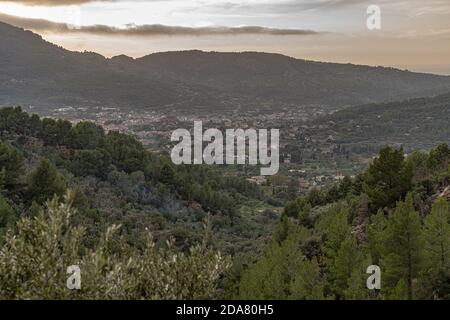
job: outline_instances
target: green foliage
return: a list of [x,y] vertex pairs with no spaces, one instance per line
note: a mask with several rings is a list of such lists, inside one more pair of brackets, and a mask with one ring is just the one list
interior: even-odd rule
[[366,272],[369,265],[371,265],[371,259],[367,257],[364,258],[362,257],[363,253],[359,249],[358,253],[354,253],[357,260],[353,262],[351,266],[352,270],[350,275],[347,280],[347,284],[346,288],[343,292],[343,296],[344,296],[346,300],[360,300],[369,299],[373,293],[368,291],[366,284],[368,276]]
[[410,194],[404,202],[398,202],[396,208],[388,221],[385,233],[385,250],[382,258],[381,263],[385,272],[384,281],[386,290],[393,288],[395,289],[401,279],[406,284],[408,299],[413,299],[414,295],[414,280],[419,274],[424,262],[423,257],[424,249],[421,224],[421,220],[418,213],[414,209],[412,196]]
[[1,182],[0,186],[11,186],[17,184],[20,176],[23,172],[24,166],[24,159],[17,149],[1,141],[0,142],[0,160]]
[[[243,272],[241,283],[241,298],[266,298],[289,297],[295,299],[448,299],[450,295],[450,272],[449,268],[450,238],[450,216],[448,203],[443,199],[437,200],[432,209],[427,209],[428,203],[434,199],[436,193],[444,195],[442,188],[448,184],[448,177],[436,175],[441,169],[430,171],[427,164],[429,155],[416,153],[405,161],[401,150],[382,149],[380,156],[363,175],[354,179],[350,188],[348,180],[330,188],[326,192],[317,190],[286,204],[279,222],[273,233],[273,242],[263,256],[252,266]],[[311,234],[300,241],[301,258],[286,270],[279,266],[285,265],[287,258],[283,253],[283,246],[299,232],[299,226],[304,226],[303,212],[315,223],[308,227]],[[382,291],[371,292],[366,287],[367,267],[373,264],[381,266],[382,278]],[[446,152],[435,152],[431,157],[438,158],[440,163],[447,163]],[[379,208],[378,213],[370,215],[368,205],[370,199],[373,209]],[[415,209],[415,205],[422,209],[423,220]],[[411,188],[415,193],[405,194]],[[404,201],[391,202],[405,197]],[[295,277],[286,277],[293,272]],[[292,281],[288,287],[286,279]],[[364,189],[370,194],[361,193]],[[411,179],[413,170],[416,175]],[[441,151],[447,148],[439,147]],[[431,175],[435,180],[429,180]]]
[[8,228],[13,226],[13,225],[16,220],[16,215],[14,211],[9,204],[5,198],[0,194],[0,244],[5,233]]
[[[260,188],[241,177],[224,177],[221,173],[204,166],[174,166],[168,157],[149,153],[135,137],[117,132],[104,133],[102,128],[92,123],[82,122],[74,126],[68,121],[49,119],[41,119],[37,116],[28,114],[17,108],[0,108],[0,125],[1,143],[7,146],[8,154],[2,152],[1,156],[10,166],[22,163],[8,153],[19,155],[25,165],[19,170],[0,169],[0,191],[18,216],[37,216],[45,201],[56,195],[61,195],[68,185],[77,191],[73,206],[79,211],[73,219],[74,225],[81,226],[87,231],[82,244],[90,250],[95,247],[104,230],[111,224],[120,224],[122,238],[134,248],[143,248],[145,241],[140,235],[146,228],[153,233],[158,247],[163,247],[168,239],[173,238],[175,246],[185,252],[198,241],[201,222],[208,212],[212,213],[213,237],[212,245],[223,252],[256,255],[261,252],[265,234],[269,232],[276,221],[277,213],[264,205],[265,197]],[[4,177],[12,172],[17,174],[14,185],[7,185]],[[265,209],[262,214],[256,211],[256,207]],[[42,159],[45,163],[35,159]]]
[[408,300],[408,288],[405,280],[403,278],[401,279],[400,279],[396,285],[389,293],[388,298],[391,300]]
[[[292,294],[292,290],[296,290],[297,295],[301,284],[293,285],[297,276],[302,268],[304,257],[300,249],[300,245],[309,237],[309,231],[301,227],[295,232],[291,233],[289,237],[281,243],[273,241],[262,258],[243,273],[239,290],[239,299],[251,299],[288,299]],[[306,295],[313,295],[313,292],[305,292]]]
[[379,209],[379,212],[371,217],[372,221],[366,228],[366,245],[374,263],[378,265],[384,252],[385,244],[385,240],[384,238],[387,225],[387,220],[383,211]]
[[324,244],[324,251],[328,259],[333,260],[336,256],[344,240],[350,237],[351,228],[348,222],[348,209],[342,204],[335,204],[330,209],[323,213],[318,222],[316,227],[318,232],[319,232],[323,235],[325,239]]
[[[69,121],[63,120],[59,120],[61,119],[56,120],[48,118],[42,119],[41,126],[37,127],[39,131],[38,136],[43,140],[46,145],[54,146],[59,145],[67,145],[70,141],[70,136],[72,125]],[[29,121],[36,121],[35,119]]]
[[3,167],[0,171],[0,193],[4,191],[6,180],[6,171]]
[[367,171],[364,178],[364,191],[369,197],[371,201],[371,209],[375,212],[386,207],[393,207],[397,201],[402,199],[406,196],[407,192],[411,190],[412,186],[413,169],[411,165],[405,161],[402,149],[397,150],[387,147],[380,151],[379,157],[374,160]]
[[[240,178],[228,177],[203,166],[174,166],[167,157],[152,155],[132,136],[115,132],[106,133],[93,123],[81,123],[74,127],[69,122],[29,116],[19,108],[0,109],[0,169],[0,229],[10,229],[0,253],[0,298],[160,299],[191,299],[220,297],[250,299],[363,299],[372,298],[397,299],[449,299],[450,293],[448,203],[439,199],[431,209],[432,203],[449,183],[447,148],[441,145],[429,154],[415,152],[405,161],[402,150],[384,149],[366,172],[353,179],[346,177],[339,183],[323,189],[313,189],[307,194],[287,204],[275,229],[271,225],[277,216],[277,211],[259,200],[267,200],[261,189]],[[218,276],[228,265],[228,260],[205,248],[207,243],[245,257],[221,282],[226,293],[217,289]],[[80,293],[65,290],[66,266],[79,263],[83,271],[83,289]],[[378,293],[369,292],[365,286],[366,269],[371,263],[382,266],[382,290]],[[211,213],[210,235],[213,240],[204,242],[202,246],[192,245],[199,242],[199,226],[207,211]],[[74,194],[62,204],[53,201],[44,208],[45,201],[63,193],[68,185],[75,189]],[[155,233],[155,242],[141,233],[146,228]],[[261,249],[269,231],[274,231],[266,250]],[[24,185],[24,156],[27,161],[28,185]],[[12,226],[18,215],[28,217],[19,221],[17,233]],[[104,230],[111,224],[121,224],[120,230],[113,226],[105,235]],[[70,211],[70,220],[60,218]],[[18,283],[17,279],[26,279],[25,283]],[[404,201],[406,194],[412,190],[411,195]],[[36,158],[44,159],[36,165]]]
[[353,284],[353,280],[360,283],[364,283],[359,276],[357,280],[351,279],[356,271],[357,275],[362,275],[364,271],[364,267],[362,265],[363,260],[362,253],[359,249],[354,239],[348,236],[341,244],[338,251],[335,254],[333,260],[327,255],[327,273],[330,284],[331,291],[335,297],[340,299],[345,297],[349,294],[356,294],[357,291],[349,290],[349,284]]
[[425,247],[427,255],[427,262],[429,266],[437,270],[449,270],[450,266],[450,207],[447,201],[443,199],[439,199],[433,206],[431,213],[426,218],[424,221],[424,233]]
[[[167,249],[157,249],[150,235],[146,235],[144,248],[140,251],[128,245],[115,236],[121,227],[111,225],[94,249],[83,248],[84,229],[71,224],[71,217],[76,214],[71,205],[74,194],[69,192],[61,205],[56,197],[46,204],[46,208],[33,218],[23,218],[19,221],[17,233],[11,231],[6,235],[5,243],[0,250],[0,299],[206,299],[215,298],[219,277],[229,266],[228,258],[224,257],[201,246],[192,247],[188,253],[179,252],[170,245]],[[78,265],[82,271],[82,289],[73,291],[66,289],[66,268],[72,265]]]
[[31,172],[28,178],[28,196],[31,201],[35,201],[39,204],[43,204],[47,200],[53,198],[54,195],[61,196],[64,192],[66,188],[66,182],[64,178],[57,170],[54,164],[50,161],[46,159],[42,159],[35,170]]
[[288,217],[298,218],[301,208],[298,202],[299,201],[290,201],[292,202],[288,202],[284,208],[284,210],[283,214]]
[[429,158],[428,156],[427,164],[428,168],[435,170],[438,169],[443,169],[441,168],[447,169],[449,164],[450,158],[450,149],[448,145],[446,144],[441,144],[436,148],[430,151]]
[[94,149],[102,147],[104,143],[105,135],[103,128],[91,122],[80,122],[71,129],[70,134],[71,142],[71,146],[75,149]]
[[323,232],[325,239],[323,246],[323,250],[325,254],[325,269],[331,295],[338,299],[342,299],[346,297],[349,286],[354,280],[350,280],[355,271],[362,273],[362,266],[363,256],[355,240],[351,234],[351,228],[348,222],[348,209],[339,204],[332,208],[322,217],[318,227]]
[[106,137],[106,150],[110,153],[114,165],[120,170],[129,173],[136,171],[144,171],[146,162],[147,155],[141,143],[139,142],[132,136],[113,131],[108,133]]
[[301,264],[297,273],[293,281],[292,282],[290,291],[291,291],[290,299],[299,300],[321,300],[325,299],[324,294],[324,290],[325,282],[321,274],[321,270],[316,258],[311,259],[313,260],[304,260]]
[[74,174],[78,176],[94,176],[105,179],[108,175],[111,170],[111,158],[108,152],[103,149],[98,149],[96,150],[77,150],[72,161],[71,169]]

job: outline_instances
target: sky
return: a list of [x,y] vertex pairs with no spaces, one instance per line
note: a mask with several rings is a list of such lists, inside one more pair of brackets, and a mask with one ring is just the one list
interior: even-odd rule
[[[259,51],[280,53],[299,58],[320,61],[389,66],[418,71],[450,75],[450,0],[239,0],[105,0],[101,1],[81,0],[0,0],[0,20],[37,32],[49,41],[71,50],[84,51],[95,51],[108,57],[124,54],[134,57],[140,57],[154,52],[197,49],[208,51]],[[367,8],[371,5],[377,5],[381,11],[381,30],[371,30],[367,29]]]

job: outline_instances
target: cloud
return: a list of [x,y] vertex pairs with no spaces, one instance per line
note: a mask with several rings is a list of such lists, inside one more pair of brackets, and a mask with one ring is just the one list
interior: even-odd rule
[[226,12],[226,11],[238,13],[246,12],[249,13],[266,13],[277,14],[296,13],[313,10],[332,10],[350,7],[356,5],[364,5],[364,0],[275,0],[258,2],[252,1],[247,1],[217,1],[211,2],[205,5],[192,7],[192,10],[219,12]]
[[78,5],[93,2],[109,2],[114,0],[0,0],[0,2],[7,2],[16,3],[33,6],[57,6],[74,5]]
[[76,27],[68,24],[54,22],[42,19],[35,19],[19,17],[0,13],[0,21],[22,28],[40,32],[61,34],[70,33],[82,33],[96,35],[118,35],[141,36],[196,36],[219,35],[265,35],[288,36],[295,36],[314,35],[319,33],[313,30],[295,29],[288,29],[270,28],[258,26],[226,27],[199,27],[195,28],[191,27],[171,26],[157,24],[147,25],[128,25],[123,28],[114,27],[103,25],[96,25]]

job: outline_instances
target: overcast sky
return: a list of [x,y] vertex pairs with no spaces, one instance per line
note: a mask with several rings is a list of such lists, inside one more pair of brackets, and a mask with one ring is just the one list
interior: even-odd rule
[[[115,0],[107,1],[71,0],[16,0],[8,2],[0,0],[0,20],[32,30],[43,35],[48,40],[72,50],[90,50],[109,56],[124,54],[136,57],[159,51],[194,49],[221,51],[258,51],[275,52],[306,59],[392,66],[421,71],[450,74],[450,0],[240,0],[141,0],[129,1]],[[371,31],[366,28],[366,8],[372,4],[379,5],[382,15],[382,30]]]

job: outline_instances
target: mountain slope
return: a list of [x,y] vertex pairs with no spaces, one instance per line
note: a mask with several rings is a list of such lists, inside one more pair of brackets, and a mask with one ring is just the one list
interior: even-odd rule
[[450,93],[430,98],[421,98],[382,104],[373,104],[351,107],[317,120],[323,125],[317,134],[323,137],[332,135],[336,143],[343,144],[371,144],[375,145],[392,144],[404,145],[409,150],[418,148],[429,149],[441,143],[447,143],[450,139]]
[[268,104],[274,108],[284,104],[294,105],[317,104],[335,108],[366,103],[381,102],[441,94],[450,90],[450,77],[415,73],[388,68],[360,66],[306,61],[275,54],[249,52],[241,53],[223,53],[194,51],[158,53],[137,59],[121,56],[109,59],[97,54],[72,52],[45,41],[38,35],[0,22],[0,104],[26,104],[59,107],[63,105],[107,105],[136,108],[148,107],[153,108],[170,107],[184,109],[202,106],[211,110],[228,107]]
[[139,70],[173,79],[181,79],[189,83],[195,83],[208,86],[225,91],[233,95],[241,95],[272,100],[279,102],[298,104],[324,104],[336,107],[348,105],[399,100],[414,97],[428,96],[449,91],[450,78],[404,71],[391,68],[361,66],[346,64],[324,63],[296,59],[277,54],[249,52],[239,53],[224,53],[193,51],[187,52],[173,52],[153,54],[136,60]]
[[172,102],[177,95],[169,85],[150,79],[142,79],[131,73],[125,73],[110,67],[107,59],[100,55],[93,53],[79,53],[69,51],[45,41],[39,35],[0,23],[0,40],[2,44],[0,48],[0,104],[24,104],[58,106],[68,104],[86,105],[99,104],[139,104],[145,101],[150,105],[159,105]]

